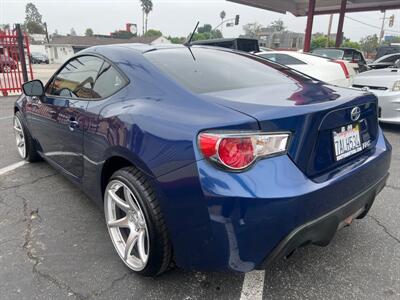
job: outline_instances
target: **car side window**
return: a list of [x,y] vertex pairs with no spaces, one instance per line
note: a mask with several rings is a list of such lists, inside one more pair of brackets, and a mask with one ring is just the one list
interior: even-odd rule
[[75,98],[92,99],[101,98],[98,94],[93,91],[94,84],[101,67],[103,64],[103,60],[93,56],[80,56],[68,62],[58,74],[54,78],[52,83],[48,87],[45,94],[56,96],[61,96],[71,98]]
[[276,57],[276,62],[277,62],[284,65],[297,65],[306,64],[306,63],[289,55],[283,54],[276,54],[275,59]]
[[127,81],[123,77],[112,65],[105,61],[98,75],[93,87],[93,92],[101,98],[105,98],[110,96],[115,93],[126,85]]
[[345,50],[347,51],[344,51],[343,59],[345,60],[352,61],[354,59],[353,54],[353,52],[351,51]]
[[393,63],[399,59],[400,59],[400,55],[393,55],[381,61],[384,62],[388,62],[392,63],[393,61]]
[[306,64],[306,63],[289,55],[283,54],[272,53],[274,54],[267,53],[269,54],[262,54],[258,56],[260,56],[267,59],[278,63],[284,65],[297,65]]

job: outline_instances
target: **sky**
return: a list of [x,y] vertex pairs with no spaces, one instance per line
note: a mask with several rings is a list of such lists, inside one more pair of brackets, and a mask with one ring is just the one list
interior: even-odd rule
[[[0,0],[0,24],[8,23],[13,24],[18,22],[23,23],[25,16],[25,5],[29,2],[33,2],[43,17],[43,21],[47,21],[49,33],[53,33],[57,29],[60,34],[68,34],[72,26],[79,35],[84,34],[86,28],[92,28],[96,34],[108,34],[116,30],[125,28],[125,23],[136,23],[140,32],[142,25],[142,15],[139,0],[22,0]],[[240,15],[240,25],[232,28],[223,28],[224,37],[236,37],[243,33],[242,25],[255,21],[265,26],[278,19],[282,19],[289,30],[297,32],[304,32],[306,25],[306,17],[296,17],[290,14],[281,14],[220,0],[153,0],[153,11],[149,14],[148,28],[160,29],[165,36],[187,36],[193,29],[197,21],[215,26],[220,23],[219,13],[224,9],[228,19],[238,14]],[[345,36],[356,41],[367,35],[374,34],[379,34],[383,15],[380,11],[373,12],[355,13],[348,14],[349,17],[370,25],[365,25],[346,18],[344,28]],[[314,23],[313,32],[327,32],[329,16],[316,16]],[[400,35],[400,10],[387,11],[387,16],[395,15],[395,26],[389,29],[397,32],[386,32],[387,35]],[[335,14],[332,33],[336,31],[339,16]]]

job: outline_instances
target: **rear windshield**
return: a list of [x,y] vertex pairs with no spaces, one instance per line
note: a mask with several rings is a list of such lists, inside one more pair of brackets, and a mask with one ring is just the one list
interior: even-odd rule
[[342,59],[344,54],[344,52],[343,50],[329,49],[315,49],[317,50],[313,50],[312,53],[325,57],[333,59]]
[[285,67],[276,65],[263,59],[254,56],[207,48],[193,47],[191,48],[180,48],[159,50],[145,53],[145,57],[164,72],[186,88],[196,93],[205,93],[254,87],[259,86],[265,86],[290,83],[294,81],[302,81],[310,79]]

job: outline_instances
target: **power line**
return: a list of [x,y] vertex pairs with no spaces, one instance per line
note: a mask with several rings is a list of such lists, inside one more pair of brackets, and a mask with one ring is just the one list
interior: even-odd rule
[[[346,18],[359,23],[364,25],[367,26],[377,29],[381,30],[379,29],[382,29],[378,26],[366,23],[362,21],[346,16],[345,16]],[[400,31],[393,30],[387,29],[385,29],[385,32],[389,32],[398,33],[400,34]]]

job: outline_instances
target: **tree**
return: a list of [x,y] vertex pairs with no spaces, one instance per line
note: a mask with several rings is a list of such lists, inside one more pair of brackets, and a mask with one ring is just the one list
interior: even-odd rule
[[150,30],[147,30],[144,36],[147,37],[160,37],[162,36],[162,32],[158,30],[152,29],[148,29]]
[[183,44],[185,42],[186,38],[184,37],[173,37],[169,36],[166,38],[172,42],[170,43],[177,44]]
[[212,30],[212,25],[208,24],[204,24],[203,26],[198,27],[197,32],[201,34],[202,33],[206,33],[206,32],[210,33]]
[[27,3],[26,7],[25,8],[25,15],[26,13],[24,25],[24,30],[28,31],[28,33],[33,34],[44,34],[45,32],[42,21],[42,16],[39,12],[35,5],[32,3]]
[[360,43],[353,41],[349,40],[351,39],[347,39],[342,43],[342,47],[351,48],[360,50],[361,48],[361,47]]
[[32,21],[28,22],[26,22],[23,29],[27,31],[28,33],[33,34],[45,34],[45,31],[42,25]]
[[74,28],[71,28],[70,31],[70,36],[77,36],[77,34]]
[[[328,40],[327,36],[321,35],[317,35],[313,37],[311,44],[311,49],[321,48],[325,48],[328,42]],[[330,39],[329,42],[328,46],[330,47],[334,47],[336,42]]]
[[367,55],[367,56],[371,54],[376,51],[376,49],[379,45],[379,39],[377,35],[375,34],[373,35],[369,35],[365,37],[360,40],[360,47],[362,51],[364,51]]
[[135,36],[134,34],[128,31],[120,30],[121,31],[116,31],[110,34],[114,38],[125,39],[129,39]]
[[284,31],[286,30],[286,26],[285,26],[283,21],[280,19],[279,19],[270,23],[270,25],[266,28],[268,29],[275,32],[279,32]]
[[92,37],[94,33],[92,29],[91,28],[87,28],[85,32],[85,36],[91,37],[91,35]]
[[248,37],[253,38],[257,38],[258,34],[261,32],[263,28],[262,25],[256,22],[252,23],[249,23],[243,26],[243,30],[245,31],[245,36]]
[[144,25],[143,31],[143,35],[144,35],[146,31],[147,33],[148,17],[149,13],[153,10],[153,4],[151,0],[141,0],[141,4],[143,13]]

